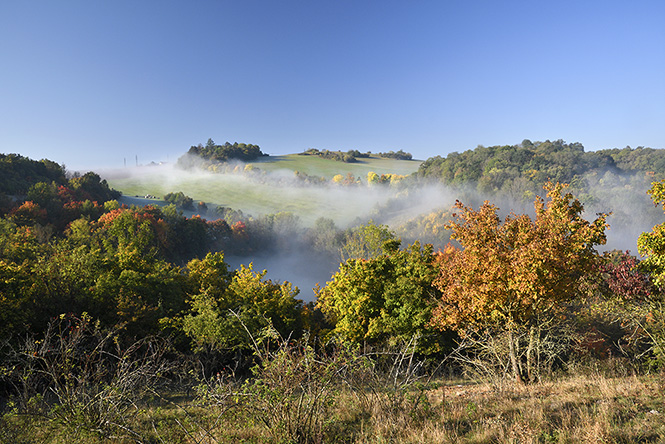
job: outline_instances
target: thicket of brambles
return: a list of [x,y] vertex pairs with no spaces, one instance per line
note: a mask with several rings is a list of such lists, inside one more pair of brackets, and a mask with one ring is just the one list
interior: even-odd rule
[[[0,436],[3,442],[58,441],[67,436],[78,441],[157,442],[369,442],[373,439],[419,442],[478,438],[482,429],[493,431],[487,442],[520,441],[519,434],[539,433],[536,442],[577,442],[593,430],[581,424],[591,417],[602,435],[620,441],[619,430],[637,422],[642,428],[626,437],[646,436],[649,443],[665,437],[665,423],[659,419],[665,400],[640,400],[648,411],[626,405],[606,386],[555,411],[541,410],[541,418],[526,420],[496,406],[493,411],[475,401],[455,401],[440,381],[442,374],[490,384],[491,391],[519,401],[562,375],[580,376],[600,367],[615,374],[644,376],[662,370],[665,358],[665,328],[662,285],[665,274],[662,224],[639,236],[640,258],[618,250],[601,254],[596,249],[605,243],[608,215],[600,212],[590,221],[576,193],[591,176],[637,169],[638,174],[625,179],[633,187],[652,181],[643,189],[657,205],[665,200],[665,185],[655,149],[615,150],[589,156],[577,144],[523,142],[520,146],[488,148],[426,161],[419,173],[402,181],[408,187],[436,173],[454,185],[460,174],[490,194],[517,183],[534,204],[531,214],[507,214],[488,201],[480,205],[458,202],[450,212],[421,217],[420,223],[444,227],[453,241],[440,251],[417,240],[405,245],[389,226],[370,222],[342,231],[326,218],[305,229],[291,212],[250,218],[228,209],[221,209],[222,219],[186,218],[175,203],[189,202],[182,193],[171,193],[171,206],[126,207],[118,204],[119,195],[94,173],[72,177],[58,164],[10,155],[0,157],[0,187],[0,383],[3,411]],[[291,283],[271,280],[250,265],[231,270],[224,256],[266,250],[306,250],[336,258],[339,270],[316,292],[316,302],[303,304]],[[560,158],[580,169],[573,174],[549,167],[538,158]],[[612,398],[604,417],[588,405]],[[642,391],[654,388],[642,379],[634,379]],[[627,411],[620,417],[609,413],[613,408]],[[464,156],[464,167],[452,161]],[[540,191],[530,188],[540,180]]]

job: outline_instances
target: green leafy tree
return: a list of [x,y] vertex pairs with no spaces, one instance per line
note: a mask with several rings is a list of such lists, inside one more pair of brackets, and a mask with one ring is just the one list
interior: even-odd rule
[[95,201],[101,204],[107,201],[119,198],[121,193],[109,187],[107,181],[102,179],[99,175],[93,172],[88,172],[82,176],[73,178],[69,180],[69,185],[76,194],[78,200],[88,200]]
[[[665,287],[665,223],[661,223],[653,227],[652,231],[643,233],[638,237],[638,250],[641,255],[646,257],[641,264],[643,268],[649,271],[654,278],[654,282],[662,288]],[[665,202],[665,180],[657,182],[653,182],[648,192],[655,205],[663,205]]]
[[[184,278],[179,268],[165,260],[163,254],[167,227],[165,222],[155,217],[160,214],[158,209],[148,206],[141,209],[133,209],[121,208],[105,214],[97,221],[91,224],[92,236],[89,253],[95,257],[103,267],[99,270],[93,282],[89,283],[91,296],[110,305],[108,312],[99,317],[112,325],[125,323],[128,334],[144,334],[157,332],[159,318],[175,315],[184,308]],[[81,233],[81,227],[77,225],[77,233]]]
[[191,261],[188,265],[190,276],[195,284],[189,300],[189,312],[175,321],[186,335],[191,338],[198,348],[207,347],[218,350],[249,349],[251,342],[249,334],[258,337],[263,329],[271,324],[283,337],[298,336],[302,333],[302,301],[295,298],[299,291],[289,283],[277,283],[265,278],[266,271],[255,272],[251,265],[247,267],[243,266],[234,273],[230,273],[221,253],[209,253],[204,259]]
[[342,261],[352,258],[365,259],[370,259],[388,253],[395,251],[399,248],[400,240],[396,238],[395,234],[385,225],[378,225],[371,221],[366,224],[351,229],[347,234],[346,239],[340,251]]
[[174,192],[168,193],[164,196],[164,200],[171,204],[175,204],[176,208],[181,208],[187,210],[194,210],[193,201],[191,197],[185,195],[182,191],[177,191],[179,192]]
[[339,270],[325,287],[317,291],[317,305],[335,327],[333,332],[348,341],[357,343],[367,341],[376,343],[406,341],[415,336],[421,337],[420,351],[434,352],[438,350],[440,335],[430,326],[432,306],[436,303],[441,294],[431,285],[439,274],[435,265],[435,256],[430,245],[423,247],[417,242],[403,250],[391,250],[370,259],[349,259],[340,265]]
[[342,230],[338,229],[335,223],[332,219],[320,217],[316,220],[313,226],[306,232],[306,238],[309,244],[318,252],[324,252],[338,258],[340,249],[344,240],[344,234]]
[[367,173],[367,181],[368,185],[372,186],[373,185],[378,185],[381,181],[381,177],[376,173],[372,171],[371,171]]
[[[653,227],[652,231],[642,233],[638,239],[638,252],[645,257],[641,264],[642,269],[650,273],[655,284],[659,287],[660,291],[655,293],[648,301],[648,313],[643,325],[651,340],[652,348],[658,365],[665,366],[665,301],[663,297],[663,290],[665,286],[665,222]],[[665,204],[665,180],[653,182],[648,193],[656,206]]]
[[50,246],[39,242],[32,228],[26,227],[18,227],[13,223],[4,219],[0,219],[0,335],[5,338],[26,332],[31,326],[39,323],[36,314],[39,297],[44,288],[46,282],[38,278],[35,272],[39,270],[38,264],[49,254]]

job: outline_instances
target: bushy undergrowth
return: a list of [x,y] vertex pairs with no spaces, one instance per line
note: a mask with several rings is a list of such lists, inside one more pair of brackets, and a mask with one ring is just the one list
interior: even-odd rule
[[392,349],[354,348],[337,344],[318,344],[306,337],[297,341],[285,340],[269,329],[263,338],[253,338],[255,365],[250,374],[242,377],[227,368],[216,373],[199,375],[190,362],[185,372],[182,359],[168,359],[167,341],[152,339],[124,345],[89,320],[64,316],[54,321],[43,340],[25,340],[22,346],[4,350],[12,358],[5,361],[1,372],[5,391],[10,394],[0,418],[0,443],[44,442],[116,443],[384,443],[501,443],[662,442],[665,438],[665,385],[662,373],[640,376],[620,359],[586,360],[543,376],[533,384],[497,383],[490,378],[477,379],[444,377],[441,366],[429,367],[414,354],[415,340]]
[[74,439],[83,434],[92,433],[100,437],[111,437],[120,432],[134,434],[129,423],[132,414],[139,409],[137,402],[153,392],[171,365],[164,359],[165,345],[163,341],[152,338],[145,338],[128,345],[121,345],[114,331],[104,331],[86,316],[78,317],[63,315],[51,322],[43,338],[38,340],[28,338],[19,346],[4,345],[5,362],[1,369],[2,380],[11,396],[5,409],[11,413],[40,418],[69,431]]

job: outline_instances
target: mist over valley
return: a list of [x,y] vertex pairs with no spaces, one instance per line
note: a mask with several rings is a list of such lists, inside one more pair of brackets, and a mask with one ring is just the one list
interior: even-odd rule
[[[544,181],[554,170],[563,181],[570,182],[572,191],[584,203],[586,217],[591,218],[597,213],[611,213],[608,218],[607,244],[600,250],[628,250],[635,254],[637,236],[657,224],[662,214],[652,203],[646,191],[658,173],[651,171],[660,164],[654,161],[647,171],[619,167],[611,156],[612,152],[585,152],[579,145],[547,141],[534,144],[535,148],[522,144],[509,147],[481,147],[461,153],[468,158],[482,154],[481,175],[460,181],[432,177],[433,158],[426,161],[383,159],[373,156],[350,164],[314,156],[293,155],[261,158],[250,162],[232,160],[205,164],[196,159],[188,159],[189,168],[183,168],[176,163],[100,171],[113,188],[123,192],[122,203],[167,205],[161,198],[168,193],[181,192],[193,199],[194,208],[178,210],[188,217],[198,215],[207,220],[229,219],[230,224],[240,221],[269,228],[271,239],[242,253],[226,251],[226,257],[233,269],[253,262],[256,269],[266,269],[268,278],[278,281],[288,281],[300,287],[302,299],[311,300],[315,297],[311,290],[316,284],[324,285],[338,269],[342,240],[314,247],[316,221],[329,220],[339,234],[371,221],[387,226],[400,239],[404,247],[418,240],[440,250],[448,243],[450,234],[443,226],[452,218],[451,209],[457,199],[476,208],[486,199],[497,205],[504,216],[511,212],[533,214],[533,201],[536,195],[544,195],[537,180],[526,180],[523,174],[515,174],[516,167],[535,172],[507,156],[509,152],[542,151],[554,160],[548,171],[546,163],[540,167],[539,175]],[[626,149],[634,155],[662,155],[660,150]],[[266,224],[266,217],[289,214],[285,224],[272,220]],[[477,166],[457,165],[458,171],[475,171]],[[449,163],[461,155],[454,152],[442,161]],[[383,183],[371,182],[373,173],[384,179]],[[499,172],[497,158],[506,165],[505,172]],[[562,171],[562,157],[571,167]],[[199,202],[206,203],[202,212],[195,206]],[[141,199],[148,194],[158,199]],[[495,180],[494,186],[488,186],[488,180]]]

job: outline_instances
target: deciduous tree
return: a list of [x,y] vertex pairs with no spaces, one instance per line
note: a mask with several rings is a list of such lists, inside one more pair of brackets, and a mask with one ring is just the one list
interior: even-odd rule
[[400,240],[396,238],[395,233],[390,230],[388,226],[375,224],[374,221],[370,221],[366,224],[350,229],[347,235],[346,240],[340,251],[342,261],[352,258],[369,259],[376,257],[380,255],[396,251],[399,248]]
[[436,277],[435,256],[430,245],[422,247],[417,241],[405,250],[391,250],[369,259],[350,259],[340,265],[339,270],[328,284],[317,292],[317,305],[335,326],[334,332],[345,340],[356,343],[366,341],[377,343],[408,340],[415,335],[425,336],[421,344],[420,351],[436,352],[436,339],[431,336],[439,336],[428,325],[431,318],[431,310],[440,295],[432,283]]
[[191,260],[188,266],[191,279],[198,288],[194,288],[189,301],[190,311],[179,319],[175,319],[175,324],[180,325],[184,333],[191,338],[197,346],[221,350],[248,348],[250,342],[246,329],[253,335],[259,335],[262,329],[271,324],[283,337],[300,336],[302,328],[302,301],[295,298],[299,291],[288,282],[278,283],[264,279],[266,271],[255,272],[251,264],[247,267],[243,266],[234,273],[229,272],[222,253],[209,253],[203,260]]
[[[659,365],[665,366],[665,304],[662,292],[665,287],[665,222],[653,227],[652,231],[642,233],[638,239],[638,252],[646,258],[639,264],[652,275],[654,282],[661,290],[649,300],[649,306],[650,312],[644,325],[651,339],[656,360]],[[653,183],[648,192],[655,205],[665,205],[665,180]]]
[[[435,284],[443,295],[434,315],[434,324],[443,327],[451,327],[464,331],[495,329],[508,333],[510,363],[516,379],[520,381],[534,377],[535,347],[540,324],[553,318],[567,303],[580,295],[580,280],[585,274],[593,272],[598,255],[593,246],[605,243],[606,215],[601,213],[592,223],[582,218],[583,205],[566,190],[565,185],[548,182],[545,187],[548,201],[539,197],[535,201],[535,217],[511,214],[502,221],[497,213],[498,208],[486,201],[478,210],[456,203],[457,219],[449,223],[453,238],[461,244],[462,250],[449,246],[442,257],[441,273]],[[518,362],[515,333],[527,329],[529,338],[526,359],[526,369]]]
[[[656,284],[661,287],[665,287],[665,223],[661,223],[653,227],[652,232],[645,232],[640,235],[638,239],[638,250],[640,254],[645,257],[641,264],[643,268],[649,271],[652,275]],[[665,180],[657,182],[653,182],[651,187],[647,192],[651,197],[655,205],[661,205],[665,204]]]

